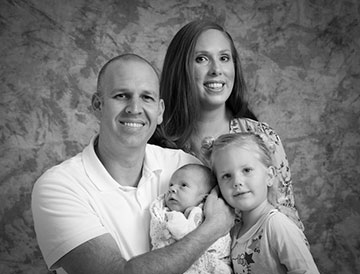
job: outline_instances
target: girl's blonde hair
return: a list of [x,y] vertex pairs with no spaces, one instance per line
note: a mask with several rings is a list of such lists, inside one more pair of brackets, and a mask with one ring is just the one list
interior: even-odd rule
[[227,146],[232,145],[236,145],[236,146],[254,151],[257,155],[259,160],[267,167],[272,166],[273,164],[270,151],[269,150],[261,136],[257,134],[249,132],[244,132],[240,133],[233,133],[225,134],[220,136],[214,140],[212,145],[210,148],[210,160],[212,163],[214,152],[215,152]]

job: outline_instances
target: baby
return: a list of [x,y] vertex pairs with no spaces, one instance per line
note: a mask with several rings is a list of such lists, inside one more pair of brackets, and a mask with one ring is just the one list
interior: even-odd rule
[[[203,203],[211,189],[217,184],[216,180],[211,171],[208,167],[197,164],[188,164],[175,171],[170,180],[168,192],[161,195],[151,204],[150,209],[151,216],[150,233],[153,249],[164,247],[180,239],[200,225],[204,218],[202,209]],[[195,273],[232,273],[230,262],[230,235],[228,234],[217,241],[187,270],[186,274]]]

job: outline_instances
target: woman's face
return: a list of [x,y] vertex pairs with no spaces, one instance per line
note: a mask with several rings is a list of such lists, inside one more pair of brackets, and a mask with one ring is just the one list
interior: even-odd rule
[[235,72],[234,61],[232,57],[231,46],[229,41],[225,34],[218,30],[211,29],[203,32],[199,37],[195,47],[194,56],[194,65],[193,63],[195,80],[199,94],[201,105],[203,109],[215,109],[224,106],[231,93],[234,83]]

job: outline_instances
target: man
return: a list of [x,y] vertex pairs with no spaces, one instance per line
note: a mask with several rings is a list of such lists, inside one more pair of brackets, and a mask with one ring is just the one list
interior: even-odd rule
[[32,208],[37,239],[45,260],[50,269],[56,269],[58,273],[178,273],[182,273],[216,240],[227,233],[233,224],[234,217],[232,212],[214,190],[205,203],[205,220],[201,226],[178,242],[161,249],[150,251],[149,226],[150,220],[149,205],[158,195],[166,191],[170,177],[177,168],[188,163],[199,163],[197,159],[179,150],[170,150],[147,144],[157,125],[161,123],[164,109],[163,101],[159,97],[159,79],[155,70],[145,59],[133,54],[126,54],[114,58],[105,64],[99,73],[97,90],[92,99],[92,106],[100,122],[99,134],[93,138],[88,146],[76,156],[49,170],[39,178],[33,189]]

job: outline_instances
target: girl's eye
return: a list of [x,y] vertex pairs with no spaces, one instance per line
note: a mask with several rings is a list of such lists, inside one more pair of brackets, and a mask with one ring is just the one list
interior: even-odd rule
[[226,180],[232,177],[231,176],[230,174],[225,174],[223,175],[222,175],[221,179]]
[[246,175],[247,174],[251,173],[252,169],[250,168],[244,168],[243,171]]

